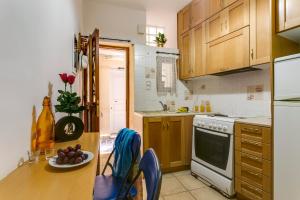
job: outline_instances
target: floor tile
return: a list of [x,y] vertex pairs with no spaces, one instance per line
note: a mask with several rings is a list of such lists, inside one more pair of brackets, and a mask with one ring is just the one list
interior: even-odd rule
[[227,200],[227,198],[226,198],[220,194],[216,191],[208,187],[204,187],[202,188],[190,191],[191,194],[198,200]]
[[185,175],[191,175],[191,171],[189,170],[184,170],[186,171],[181,171],[173,173],[173,175],[177,177]]
[[185,189],[179,181],[174,177],[164,178],[164,176],[162,180],[161,193],[159,194],[164,195],[166,195],[178,193],[186,191]]
[[192,190],[204,187],[206,187],[206,185],[199,180],[194,177],[190,175],[181,175],[183,176],[176,177],[183,185],[187,190]]
[[169,178],[174,177],[173,173],[165,173],[164,175],[163,173],[163,178]]
[[170,195],[164,196],[164,200],[195,200],[193,196],[188,192],[182,192],[184,193],[179,193]]

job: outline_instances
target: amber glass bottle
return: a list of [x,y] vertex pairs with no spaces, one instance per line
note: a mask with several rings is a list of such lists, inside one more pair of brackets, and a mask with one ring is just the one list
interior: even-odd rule
[[36,145],[38,150],[39,149],[42,155],[43,154],[44,154],[46,148],[50,148],[53,147],[54,143],[54,130],[55,122],[51,107],[51,101],[49,97],[44,97],[43,104],[43,109],[41,113],[38,118],[37,123],[36,129],[37,133],[37,140]]

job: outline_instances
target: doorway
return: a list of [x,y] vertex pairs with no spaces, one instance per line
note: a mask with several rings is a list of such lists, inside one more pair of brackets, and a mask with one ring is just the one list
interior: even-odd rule
[[99,89],[99,99],[100,113],[99,118],[101,138],[100,152],[103,154],[111,152],[113,147],[114,140],[119,130],[123,128],[128,127],[128,118],[129,114],[128,101],[128,62],[128,49],[122,47],[108,46],[100,45],[99,54],[99,80],[100,84]]

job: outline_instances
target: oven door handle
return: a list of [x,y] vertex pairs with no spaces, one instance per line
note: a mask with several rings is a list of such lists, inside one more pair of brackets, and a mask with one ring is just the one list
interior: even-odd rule
[[223,137],[227,138],[230,137],[226,134],[215,132],[200,128],[196,128],[196,130],[210,134]]

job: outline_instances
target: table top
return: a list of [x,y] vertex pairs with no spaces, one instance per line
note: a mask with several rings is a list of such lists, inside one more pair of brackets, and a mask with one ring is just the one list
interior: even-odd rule
[[92,199],[94,183],[96,175],[97,165],[97,160],[99,149],[99,133],[84,133],[78,140],[55,144],[55,149],[61,148],[65,148],[69,146],[73,146],[79,143],[82,147],[82,149],[94,153],[94,158],[91,162],[84,166],[72,169],[57,169],[48,165],[48,161],[44,160],[32,164],[26,163],[22,166],[18,168],[0,182],[0,199],[11,200],[62,200],[87,200]]

